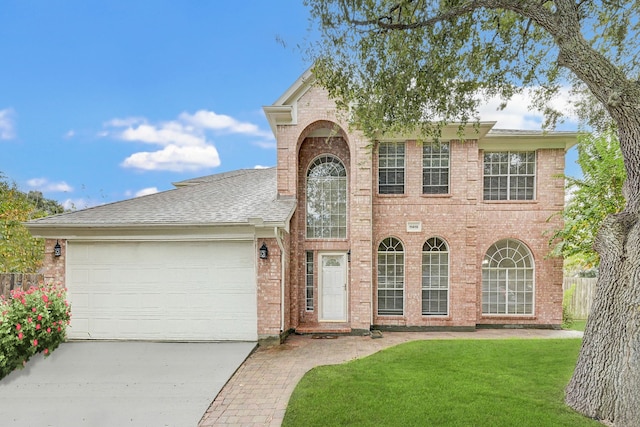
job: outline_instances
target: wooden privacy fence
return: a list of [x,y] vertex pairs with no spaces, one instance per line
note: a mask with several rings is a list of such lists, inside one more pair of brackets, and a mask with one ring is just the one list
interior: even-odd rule
[[44,275],[36,273],[0,273],[0,295],[2,295],[6,298],[8,298],[12,290],[20,288],[26,290],[32,286],[36,286],[39,284],[44,282]]
[[563,283],[563,289],[564,293],[571,292],[572,287],[574,288],[573,293],[569,302],[569,310],[575,319],[586,319],[591,311],[591,306],[595,293],[597,278],[572,278],[564,278]]

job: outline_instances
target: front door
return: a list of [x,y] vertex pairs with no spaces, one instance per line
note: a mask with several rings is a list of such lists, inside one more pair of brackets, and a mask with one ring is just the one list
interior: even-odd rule
[[347,255],[344,253],[340,254],[320,254],[321,267],[320,288],[320,321],[346,321],[347,305]]

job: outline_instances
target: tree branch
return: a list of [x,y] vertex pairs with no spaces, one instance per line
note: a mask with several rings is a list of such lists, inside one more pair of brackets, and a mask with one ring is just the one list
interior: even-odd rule
[[[554,14],[550,11],[535,3],[525,1],[513,0],[472,0],[446,10],[416,22],[400,22],[402,5],[399,3],[393,6],[387,14],[374,19],[361,20],[351,16],[346,0],[341,0],[340,5],[347,23],[357,26],[373,26],[388,30],[405,30],[426,27],[430,27],[438,23],[468,14],[481,9],[501,9],[510,10],[530,19],[543,27],[549,31],[553,28],[551,24],[554,19]],[[398,19],[394,23],[393,14],[398,11]],[[415,16],[418,7],[416,6],[411,16]],[[407,4],[414,2],[410,0]]]

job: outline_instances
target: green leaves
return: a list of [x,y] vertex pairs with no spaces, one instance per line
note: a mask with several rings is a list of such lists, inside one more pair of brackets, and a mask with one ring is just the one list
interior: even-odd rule
[[559,239],[554,248],[554,253],[566,257],[579,256],[583,262],[583,267],[592,267],[598,264],[599,258],[593,247],[594,241],[601,224],[607,215],[621,212],[625,206],[625,200],[622,193],[622,188],[626,175],[619,143],[614,130],[610,129],[599,134],[585,134],[580,137],[578,148],[578,161],[583,173],[583,178],[566,177],[569,199],[562,214],[565,222],[563,229],[556,232],[552,240]]
[[42,352],[47,356],[64,341],[66,334],[66,328],[70,320],[70,309],[66,299],[66,290],[50,285],[44,285],[39,287],[32,287],[26,291],[14,290],[9,300],[0,297],[0,379],[17,369],[22,368],[33,355]]
[[[554,83],[562,78],[556,65],[553,38],[530,18],[514,11],[480,6],[464,1],[435,2],[379,1],[346,2],[341,0],[307,0],[314,18],[322,23],[320,43],[312,47],[310,55],[314,63],[314,75],[341,107],[350,107],[354,124],[373,140],[386,133],[421,131],[436,136],[442,124],[460,121],[475,121],[481,96],[498,96],[507,99],[524,86],[546,87],[545,95],[558,89]],[[545,14],[549,15],[549,10],[537,6]]]
[[64,209],[57,202],[43,198],[41,193],[37,192],[24,193],[18,190],[15,184],[9,184],[4,178],[0,173],[0,272],[21,272],[25,273],[34,272],[41,266],[44,255],[44,240],[33,238],[22,222],[42,217],[52,213],[61,213]]

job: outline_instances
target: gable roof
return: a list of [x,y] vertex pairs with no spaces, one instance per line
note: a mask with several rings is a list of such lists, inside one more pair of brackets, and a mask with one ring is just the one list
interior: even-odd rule
[[174,184],[177,188],[162,192],[72,212],[41,218],[27,222],[26,226],[33,231],[55,227],[105,227],[144,226],[231,225],[261,224],[276,226],[286,226],[295,208],[295,199],[277,199],[276,168],[266,169],[245,169],[197,178]]

